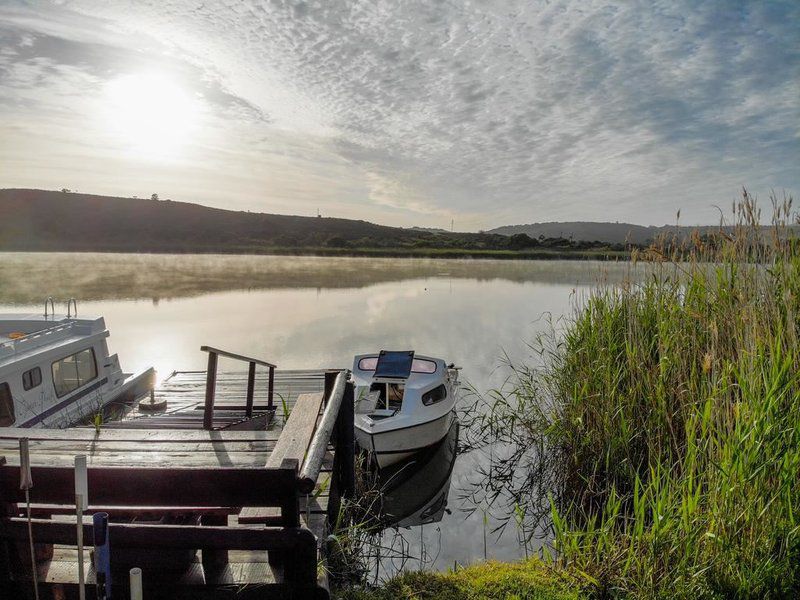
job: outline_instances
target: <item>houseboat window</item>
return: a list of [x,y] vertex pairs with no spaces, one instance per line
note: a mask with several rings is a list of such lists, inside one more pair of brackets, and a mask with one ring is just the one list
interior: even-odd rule
[[60,360],[53,363],[52,368],[53,382],[57,397],[61,397],[81,387],[97,377],[97,371],[94,350],[89,348]]
[[422,397],[423,404],[427,406],[439,402],[443,400],[447,397],[447,391],[445,386],[442,384],[435,388],[423,394]]
[[23,373],[22,378],[23,387],[25,391],[30,390],[40,385],[42,381],[42,377],[41,370],[38,366]]
[[8,383],[2,382],[4,383],[0,383],[0,426],[11,426],[15,421],[14,403]]

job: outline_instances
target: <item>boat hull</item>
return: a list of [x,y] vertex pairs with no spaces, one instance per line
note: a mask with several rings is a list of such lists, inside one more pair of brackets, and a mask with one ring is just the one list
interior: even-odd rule
[[369,432],[360,427],[356,427],[355,434],[360,447],[368,451],[381,468],[397,463],[435,444],[444,438],[450,429],[455,418],[455,412],[451,410],[445,414],[429,421],[402,428],[379,432]]

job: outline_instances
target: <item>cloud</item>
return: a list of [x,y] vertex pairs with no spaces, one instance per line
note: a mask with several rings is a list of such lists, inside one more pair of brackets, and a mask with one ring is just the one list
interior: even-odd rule
[[[421,217],[441,226],[455,214],[462,226],[485,227],[510,222],[564,219],[614,219],[653,223],[671,221],[678,207],[689,221],[714,220],[713,205],[730,199],[743,183],[764,194],[770,187],[800,190],[800,6],[793,2],[737,3],[726,2],[610,3],[597,1],[457,3],[453,2],[229,1],[203,4],[182,0],[137,3],[76,0],[60,8],[14,9],[6,20],[18,33],[0,45],[0,97],[4,102],[37,84],[3,80],[6,69],[41,58],[39,76],[46,86],[56,85],[58,61],[100,78],[155,62],[175,72],[214,107],[217,130],[232,120],[240,140],[226,139],[225,150],[246,166],[230,174],[236,203],[256,208],[288,206],[295,191],[294,204],[308,210],[323,200],[340,214],[421,224]],[[227,162],[206,157],[224,186]],[[259,164],[272,174],[282,166],[277,188],[260,174]],[[274,201],[251,191],[262,184]],[[303,181],[326,181],[318,190]]]

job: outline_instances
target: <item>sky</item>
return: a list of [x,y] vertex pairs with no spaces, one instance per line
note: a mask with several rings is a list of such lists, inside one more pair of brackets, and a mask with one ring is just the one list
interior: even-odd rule
[[701,2],[489,1],[175,0],[23,2],[0,0],[0,186],[71,190],[110,195],[168,198],[235,210],[357,218],[385,224],[479,230],[508,224],[572,220],[621,221],[657,225],[675,223],[678,209],[681,224],[716,223],[745,186],[765,202],[771,190],[796,196],[800,190],[800,2]]

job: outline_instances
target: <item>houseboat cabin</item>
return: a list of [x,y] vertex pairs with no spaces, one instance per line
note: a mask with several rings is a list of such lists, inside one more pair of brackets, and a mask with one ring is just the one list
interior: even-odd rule
[[60,315],[0,314],[0,426],[63,428],[98,413],[102,408],[110,403],[131,401],[144,395],[152,389],[155,375],[152,368],[133,376],[122,372],[117,355],[109,355],[107,340],[109,333],[102,317],[82,318]]

